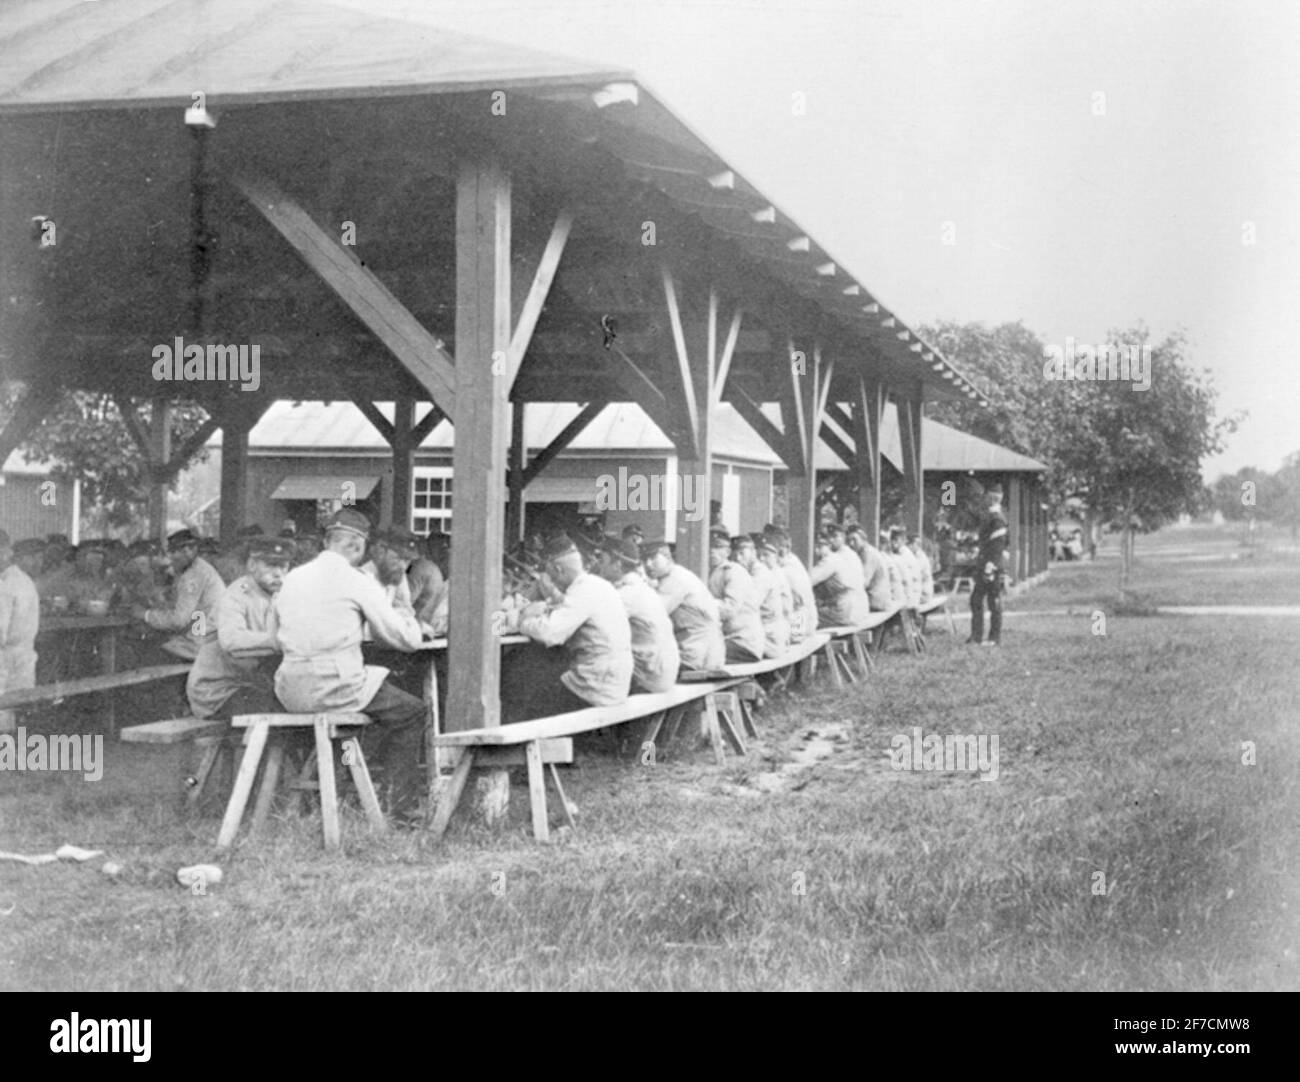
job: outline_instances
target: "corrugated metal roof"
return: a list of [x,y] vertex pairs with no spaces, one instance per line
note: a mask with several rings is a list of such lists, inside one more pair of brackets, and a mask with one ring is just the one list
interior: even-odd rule
[[798,295],[802,295],[872,348],[890,367],[896,381],[920,381],[932,391],[983,400],[979,392],[947,359],[891,313],[840,261],[720,157],[632,73],[437,29],[428,25],[295,0],[25,0],[0,8],[0,114],[188,104],[196,91],[205,93],[208,105],[465,92],[478,88],[516,87],[575,109],[582,139],[594,141],[619,160],[629,176],[655,188]]
[[[250,451],[256,455],[337,452],[389,452],[388,445],[356,406],[350,403],[279,403],[272,406],[250,433]],[[1037,460],[931,420],[923,418],[922,441],[923,468],[928,471],[1040,472],[1048,467]],[[568,452],[609,453],[674,453],[673,444],[637,404],[610,404],[569,444]],[[714,454],[719,456],[780,467],[784,464],[731,406],[724,403],[714,415]],[[530,454],[541,450],[579,413],[580,406],[567,404],[530,404],[526,415],[525,438]],[[903,468],[896,410],[886,409],[882,417],[881,453],[897,470]],[[454,431],[449,421],[439,423],[421,445],[424,450],[451,450]],[[845,469],[843,462],[821,441],[814,458],[817,470]],[[779,425],[779,407],[767,404],[762,411]],[[393,415],[392,403],[377,403],[377,408],[390,422]],[[211,445],[221,445],[219,435]]]
[[[355,405],[350,403],[280,402],[273,405],[250,432],[249,445],[252,454],[341,451],[346,452],[378,451],[388,453],[389,445]],[[605,452],[676,453],[672,442],[637,404],[618,403],[607,406],[568,446],[570,452]],[[728,404],[715,413],[713,445],[715,455],[779,467],[780,460]],[[525,440],[530,454],[542,450],[581,410],[573,404],[540,403],[527,406]],[[454,429],[448,421],[440,422],[422,443],[421,449],[449,451],[454,444]],[[375,404],[389,422],[393,416],[392,403]],[[219,435],[210,444],[220,446]]]

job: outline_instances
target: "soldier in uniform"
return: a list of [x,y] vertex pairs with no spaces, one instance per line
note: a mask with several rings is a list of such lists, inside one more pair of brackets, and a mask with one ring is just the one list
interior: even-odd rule
[[675,563],[673,542],[661,539],[649,542],[640,548],[646,576],[654,586],[670,618],[678,645],[682,670],[705,671],[721,668],[725,661],[725,648],[718,605],[706,586],[695,574]]
[[726,648],[726,662],[731,663],[746,663],[761,660],[764,648],[764,636],[760,613],[760,599],[752,578],[742,565],[732,560],[733,542],[725,529],[710,531],[710,561],[709,590],[718,602]]
[[276,639],[284,655],[275,677],[275,694],[291,712],[361,712],[374,722],[361,731],[362,754],[384,768],[392,793],[390,812],[399,825],[415,825],[421,788],[419,760],[426,714],[425,703],[392,684],[387,667],[364,664],[361,646],[363,625],[368,624],[377,640],[405,653],[418,649],[423,638],[413,613],[395,610],[378,581],[359,571],[371,527],[368,518],[347,506],[326,521],[324,550],[309,562],[289,571],[275,601],[278,623]]
[[[978,553],[975,585],[970,598],[972,618],[969,643],[996,646],[1000,644],[1002,619],[1006,553],[1009,536],[1008,522],[1001,508],[1002,487],[994,483],[985,492],[986,510],[980,521],[978,536]],[[986,603],[989,611],[989,638],[984,640],[984,607]]]
[[187,660],[195,660],[203,643],[216,637],[216,607],[225,589],[225,584],[216,570],[198,554],[199,539],[190,529],[182,529],[167,537],[168,557],[176,577],[172,604],[166,608],[148,608],[136,604],[132,609],[132,615],[155,630],[176,633],[161,646],[168,654]]
[[791,640],[790,613],[792,606],[788,582],[783,575],[773,571],[767,562],[759,559],[760,548],[771,556],[774,565],[776,552],[774,544],[762,534],[733,538],[732,558],[750,574],[758,594],[760,622],[764,635],[764,658],[780,657],[788,651]]
[[599,567],[600,575],[613,583],[626,609],[630,626],[634,669],[634,689],[642,692],[659,693],[670,690],[676,682],[680,665],[680,656],[671,621],[661,599],[642,574],[639,546],[628,537],[617,538],[608,536]]
[[217,605],[217,638],[203,643],[187,679],[186,693],[193,716],[201,718],[284,711],[273,692],[274,673],[281,654],[276,638],[277,622],[273,601],[279,591],[296,551],[292,542],[284,538],[252,537],[247,543],[246,574],[233,580]]
[[[31,578],[13,562],[13,551],[8,533],[0,529],[0,693],[34,687],[37,656],[34,645],[39,626],[39,597]],[[12,731],[16,725],[13,711],[0,711],[0,731]]]

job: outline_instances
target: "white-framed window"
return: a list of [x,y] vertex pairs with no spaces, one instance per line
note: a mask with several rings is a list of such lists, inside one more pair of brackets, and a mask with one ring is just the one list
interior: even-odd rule
[[422,536],[432,532],[451,533],[453,473],[450,467],[417,467],[413,471],[412,493],[410,513],[410,528]]

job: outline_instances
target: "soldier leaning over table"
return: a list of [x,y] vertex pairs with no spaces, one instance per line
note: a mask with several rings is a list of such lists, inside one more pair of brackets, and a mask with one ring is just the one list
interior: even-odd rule
[[790,534],[782,527],[769,523],[764,527],[764,535],[770,538],[777,551],[775,567],[788,583],[792,602],[791,625],[793,642],[815,632],[818,621],[816,598],[808,571],[801,560],[792,552]]
[[764,637],[763,657],[776,658],[788,652],[791,640],[791,629],[789,619],[791,606],[788,581],[759,557],[760,550],[775,559],[775,546],[762,533],[735,537],[732,546],[732,558],[749,573],[758,595],[760,622]]
[[535,601],[518,613],[518,631],[546,649],[523,649],[511,655],[509,677],[502,679],[502,719],[507,722],[624,702],[629,695],[634,668],[630,623],[624,606],[611,582],[585,571],[579,549],[567,535],[558,535],[544,549],[545,572],[560,594],[558,601]]
[[[13,562],[13,550],[8,533],[0,529],[0,694],[34,687],[36,662],[35,639],[39,629],[40,605],[38,594],[30,577]],[[13,731],[17,723],[13,710],[0,711],[0,732]]]
[[750,663],[762,659],[764,647],[764,637],[759,608],[760,599],[752,578],[742,565],[732,559],[732,539],[724,527],[710,531],[710,572],[708,583],[710,592],[717,600],[724,634],[727,663]]
[[[1008,524],[1001,507],[1003,493],[1000,485],[993,484],[985,492],[986,510],[980,521],[978,537],[979,548],[975,573],[976,581],[970,597],[971,619],[971,633],[967,643],[989,646],[1000,646],[1002,624],[1005,563],[1009,534]],[[989,638],[984,642],[984,608],[986,604],[989,612]]]
[[167,539],[168,558],[176,576],[171,606],[160,608],[145,608],[138,605],[131,608],[132,616],[158,631],[175,633],[160,646],[171,658],[159,660],[195,659],[203,643],[216,638],[216,608],[226,586],[215,569],[198,554],[199,539],[189,528],[172,533]]
[[880,550],[870,544],[866,529],[860,525],[855,525],[847,534],[846,545],[859,555],[863,567],[864,585],[868,598],[870,610],[874,612],[890,610],[893,606],[889,573]]
[[342,508],[325,525],[325,549],[308,563],[290,570],[274,602],[278,621],[277,640],[284,656],[275,676],[275,694],[289,711],[299,713],[350,712],[367,714],[372,723],[361,730],[362,752],[378,773],[381,767],[391,788],[390,814],[398,825],[411,827],[419,821],[418,806],[422,786],[419,762],[427,713],[424,702],[393,684],[385,667],[365,664],[361,650],[363,625],[368,624],[378,642],[407,653],[421,645],[421,630],[412,612],[396,610],[377,581],[357,569],[364,558],[371,527],[369,520],[354,508]]
[[667,611],[677,640],[682,670],[706,671],[720,668],[725,662],[725,646],[718,603],[703,582],[689,570],[675,563],[675,543],[664,539],[655,539],[641,546],[644,571]]

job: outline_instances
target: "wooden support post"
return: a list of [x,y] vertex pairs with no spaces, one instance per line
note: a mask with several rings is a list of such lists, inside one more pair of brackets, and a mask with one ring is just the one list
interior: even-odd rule
[[457,405],[453,474],[464,482],[457,486],[453,531],[456,571],[450,578],[449,686],[445,723],[446,732],[500,725],[500,649],[491,616],[501,600],[508,392],[505,361],[511,338],[510,259],[511,202],[509,177],[493,164],[463,163],[457,182],[456,231],[456,334],[455,393]]
[[511,434],[509,461],[507,520],[505,539],[507,546],[523,540],[525,528],[524,501],[526,447],[525,442],[525,419],[526,403],[518,401],[512,403]]
[[409,396],[400,396],[395,403],[392,448],[392,475],[391,484],[381,497],[384,521],[405,528],[410,528],[414,456],[416,447],[415,432],[415,400]]
[[170,404],[164,399],[153,399],[152,414],[148,431],[149,449],[149,465],[151,476],[148,505],[151,536],[163,542],[167,535],[167,511],[169,484],[164,471],[170,457]]
[[904,484],[903,525],[908,532],[923,533],[924,480],[922,462],[922,406],[921,389],[919,385],[913,394],[896,399],[902,448]]
[[880,530],[881,482],[880,431],[886,395],[882,385],[863,374],[859,380],[852,411],[853,433],[856,456],[856,471],[858,484],[857,501],[858,521],[868,532],[870,543],[876,545]]
[[813,562],[813,541],[816,525],[815,453],[833,370],[833,363],[822,355],[819,345],[815,344],[810,355],[796,350],[791,341],[790,387],[782,402],[783,420],[788,408],[792,418],[785,429],[792,445],[797,441],[802,473],[796,473],[793,466],[787,482],[789,525],[793,551],[807,566]]
[[662,268],[664,293],[675,347],[674,386],[667,395],[680,435],[687,437],[676,444],[679,452],[677,484],[682,492],[683,506],[687,495],[693,498],[692,507],[678,517],[678,563],[706,580],[708,572],[708,538],[712,493],[711,417],[716,399],[718,297],[711,289],[704,312],[694,311],[682,305],[678,293],[678,284],[668,266]]
[[257,419],[252,413],[236,409],[231,405],[221,417],[222,438],[220,484],[220,538],[222,545],[228,548],[236,544],[238,530],[245,524],[247,509],[247,491],[249,434]]

